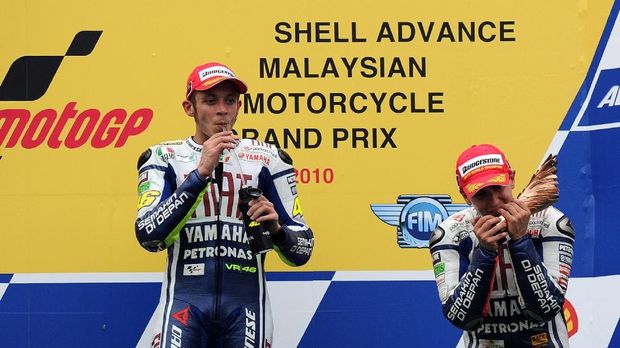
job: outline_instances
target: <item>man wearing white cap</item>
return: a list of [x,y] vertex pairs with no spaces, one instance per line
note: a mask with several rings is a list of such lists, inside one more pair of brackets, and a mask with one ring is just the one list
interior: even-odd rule
[[462,341],[466,347],[568,347],[567,327],[563,315],[564,294],[567,288],[573,253],[574,231],[568,218],[552,206],[532,215],[522,200],[514,199],[512,193],[515,183],[515,172],[510,166],[503,152],[492,144],[482,144],[469,147],[457,158],[456,175],[460,192],[470,207],[451,216],[439,225],[432,235],[429,243],[437,286],[445,317],[454,325],[464,330]]
[[138,214],[135,226],[137,239],[144,248],[152,252],[164,250],[168,252],[167,264],[158,311],[159,328],[154,332],[152,347],[270,347],[272,342],[272,322],[264,270],[265,253],[273,248],[284,262],[293,266],[303,265],[310,259],[314,241],[312,230],[305,223],[301,210],[291,158],[283,151],[260,141],[238,138],[232,131],[241,105],[240,94],[246,93],[248,87],[224,64],[213,62],[196,67],[189,75],[182,105],[186,114],[194,119],[195,134],[183,140],[162,143],[150,148],[141,155],[138,164],[139,178],[138,191],[139,195]]

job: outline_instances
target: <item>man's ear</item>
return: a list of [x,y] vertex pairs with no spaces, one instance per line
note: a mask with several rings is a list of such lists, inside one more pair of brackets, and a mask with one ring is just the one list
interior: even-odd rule
[[515,185],[515,182],[516,170],[511,170],[509,176],[510,182],[511,180],[511,184],[510,188],[513,189],[514,189]]
[[182,103],[182,106],[185,112],[188,116],[193,117],[195,116],[195,110],[193,105],[190,101],[186,100],[185,99]]
[[461,188],[459,188],[459,191],[462,196],[467,204],[471,205],[472,204],[470,199],[466,198],[468,197],[466,196]]

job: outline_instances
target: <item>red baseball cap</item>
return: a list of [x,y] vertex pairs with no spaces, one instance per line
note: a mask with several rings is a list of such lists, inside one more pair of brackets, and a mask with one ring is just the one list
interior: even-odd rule
[[247,86],[244,82],[237,78],[231,69],[222,63],[216,62],[211,62],[197,66],[190,74],[187,80],[186,99],[189,99],[191,95],[194,91],[203,91],[211,88],[224,81],[229,81],[233,82],[239,93],[242,94],[247,92]]
[[479,145],[473,145],[461,153],[456,162],[456,169],[457,181],[459,186],[468,199],[470,198],[483,188],[496,185],[503,186],[509,185],[511,168],[503,152],[495,146],[488,144],[481,144]]

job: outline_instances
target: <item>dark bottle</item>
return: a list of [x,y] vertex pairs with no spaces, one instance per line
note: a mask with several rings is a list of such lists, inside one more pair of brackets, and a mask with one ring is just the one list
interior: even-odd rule
[[239,191],[239,208],[241,212],[251,250],[255,254],[265,253],[273,249],[273,243],[269,231],[265,229],[262,224],[251,219],[251,218],[247,213],[249,209],[248,203],[253,199],[258,198],[262,195],[262,191],[258,188],[250,187],[242,187]]

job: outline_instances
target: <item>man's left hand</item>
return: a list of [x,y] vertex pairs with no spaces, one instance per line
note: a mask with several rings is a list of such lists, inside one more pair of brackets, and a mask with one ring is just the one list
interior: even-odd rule
[[507,230],[512,240],[520,239],[528,233],[528,225],[531,213],[525,204],[525,203],[520,200],[516,199],[499,208],[498,211],[504,218],[507,226]]
[[249,202],[249,207],[248,214],[252,220],[256,221],[262,224],[269,230],[271,234],[275,234],[281,231],[281,227],[279,223],[279,217],[273,205],[265,196],[261,196],[255,199],[254,199]]

